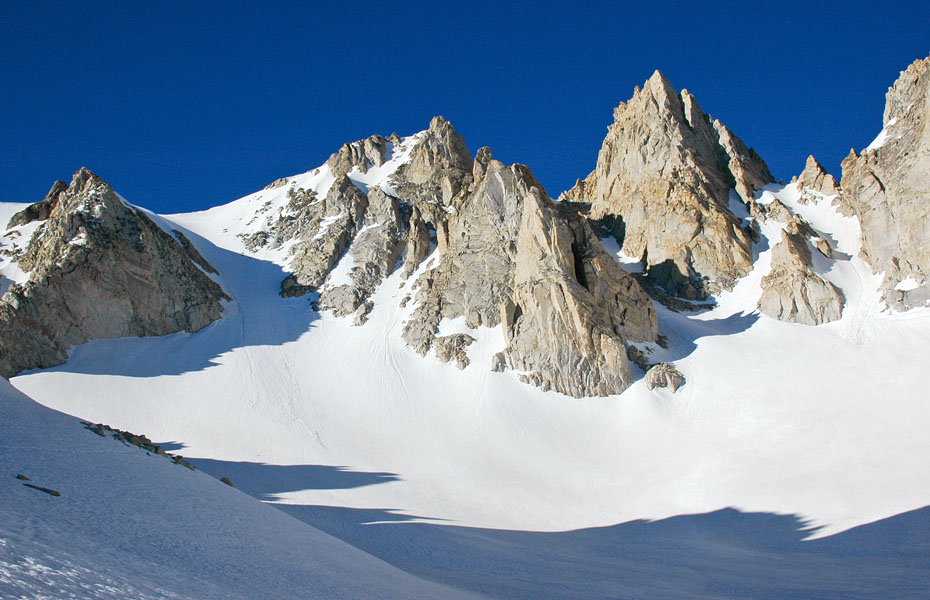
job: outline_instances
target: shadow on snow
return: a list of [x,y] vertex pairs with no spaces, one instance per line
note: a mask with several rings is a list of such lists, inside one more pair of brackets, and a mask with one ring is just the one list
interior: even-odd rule
[[409,522],[414,517],[387,510],[366,510],[321,506],[276,505],[279,509],[408,572],[427,579],[500,598],[575,598],[596,599],[640,597],[692,598],[930,598],[930,507],[908,512],[823,539],[803,541],[812,531],[798,516],[743,512],[730,508],[703,514],[678,516],[657,521],[635,521],[607,527],[553,533],[495,530]]
[[[744,512],[731,508],[652,521],[639,520],[615,525],[562,532],[537,532],[487,529],[449,525],[394,509],[360,509],[312,505],[272,504],[278,509],[418,577],[501,598],[576,598],[597,599],[639,597],[700,598],[930,598],[930,506],[863,525],[829,537],[806,540],[817,529],[798,516]],[[259,499],[275,501],[282,493],[303,490],[348,489],[400,480],[397,474],[351,471],[342,467],[311,465],[284,466],[192,459],[196,467],[216,477],[230,477],[239,489]]]
[[238,489],[262,500],[271,501],[276,500],[279,495],[289,492],[305,490],[334,490],[351,489],[401,480],[396,474],[384,472],[369,472],[353,471],[347,467],[319,465],[272,465],[260,463],[224,461],[209,459],[189,459],[197,468],[216,478],[227,477],[231,479]]

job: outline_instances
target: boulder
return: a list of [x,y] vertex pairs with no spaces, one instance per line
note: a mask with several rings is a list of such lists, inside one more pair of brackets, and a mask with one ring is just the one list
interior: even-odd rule
[[685,383],[685,379],[682,373],[667,363],[659,363],[654,365],[646,372],[645,379],[645,384],[650,391],[656,388],[667,388],[674,393]]

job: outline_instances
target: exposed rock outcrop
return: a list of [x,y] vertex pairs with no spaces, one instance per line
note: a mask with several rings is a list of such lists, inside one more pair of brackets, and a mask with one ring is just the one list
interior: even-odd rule
[[[112,433],[112,439],[120,442],[126,445],[132,445],[145,450],[147,454],[152,454],[170,459],[175,464],[183,466],[191,470],[197,469],[181,455],[166,452],[163,446],[154,444],[147,436],[117,429],[101,423],[93,424],[89,422],[82,421],[84,428],[100,436],[105,438],[107,433]],[[231,481],[227,484],[232,485]]]
[[367,196],[346,176],[355,168],[364,173],[371,165],[382,166],[386,158],[388,143],[398,146],[400,138],[375,136],[343,146],[327,163],[337,178],[323,202],[303,202],[280,218],[279,223],[271,228],[276,243],[297,237],[300,241],[292,249],[291,275],[282,282],[282,295],[299,295],[319,288],[326,282],[328,274],[347,251],[353,262],[350,272],[350,283],[333,285],[324,290],[319,307],[332,310],[338,315],[351,314],[361,306],[379,283],[391,273],[406,243],[405,273],[409,276],[429,253],[434,232],[441,234],[440,244],[446,242],[448,216],[454,211],[453,200],[466,191],[471,181],[472,160],[463,139],[445,119],[435,116],[427,130],[415,138],[407,161],[392,174],[389,182],[397,196],[390,195],[380,188],[372,187]]
[[445,362],[454,363],[459,369],[463,369],[469,365],[470,361],[466,352],[466,348],[476,341],[475,338],[467,334],[455,334],[447,336],[435,338],[434,343],[437,358]]
[[758,305],[760,312],[779,320],[807,325],[816,325],[840,319],[845,300],[842,290],[812,272],[812,255],[807,243],[812,231],[795,219],[789,219],[781,241],[772,248],[770,273],[761,280],[762,293]]
[[444,117],[438,116],[432,119],[428,129],[416,143],[407,162],[398,168],[391,178],[391,182],[398,197],[417,207],[426,222],[439,225],[445,222],[454,197],[458,196],[471,183],[473,161],[462,137]]
[[691,94],[684,90],[679,94],[658,70],[632,98],[616,108],[594,171],[562,197],[566,200],[591,204],[591,218],[608,222],[626,254],[643,261],[653,282],[671,292],[701,297],[733,284],[752,269],[751,236],[728,207],[730,188],[735,189],[743,202],[750,203],[756,190],[773,180],[768,168],[758,155],[718,121],[705,114]]
[[[321,292],[316,306],[340,316],[352,316],[356,325],[364,325],[374,307],[371,297],[378,285],[396,269],[404,248],[403,275],[410,278],[435,248],[439,260],[414,281],[415,307],[404,327],[403,338],[418,354],[430,354],[464,369],[469,363],[468,349],[476,338],[464,332],[441,336],[441,320],[463,318],[468,329],[503,326],[508,346],[495,358],[493,368],[517,370],[526,382],[577,397],[620,393],[633,382],[625,347],[627,342],[656,340],[656,316],[649,295],[606,252],[577,204],[554,204],[526,166],[506,166],[493,159],[490,148],[481,148],[473,161],[463,139],[445,119],[436,116],[427,130],[404,140],[376,136],[344,146],[326,164],[336,178],[323,199],[291,182],[286,207],[279,194],[263,204],[256,218],[266,218],[261,230],[239,237],[257,247],[291,245],[290,274],[282,283],[282,295],[298,295],[312,290]],[[406,158],[382,185],[366,184],[357,174],[399,156]]]
[[862,229],[862,253],[875,272],[884,272],[883,293],[888,304],[900,309],[925,305],[930,299],[930,123],[930,57],[910,65],[887,92],[882,131],[876,140],[859,155],[853,150],[842,163],[843,206],[848,213],[857,215]]
[[411,276],[416,269],[428,255],[430,251],[431,243],[430,227],[421,217],[419,209],[414,205],[409,220],[409,226],[407,232],[406,253],[404,261],[404,274],[405,278]]
[[332,309],[337,316],[343,316],[354,312],[374,291],[384,278],[392,272],[404,247],[404,238],[400,203],[398,199],[385,193],[380,188],[372,187],[368,194],[368,207],[364,214],[361,229],[355,237],[348,251],[353,261],[353,266],[349,274],[350,283],[327,288],[323,292],[320,299],[320,307],[324,309]]
[[296,230],[293,235],[299,239],[293,250],[293,257],[290,264],[291,275],[282,282],[282,295],[294,295],[317,289],[322,285],[329,273],[346,251],[359,229],[368,206],[368,197],[344,174],[334,182],[325,199],[319,203],[308,202],[301,205],[298,222],[306,223],[305,228]]
[[[267,202],[261,207],[253,218],[265,217],[267,227],[253,233],[241,233],[237,236],[242,240],[247,250],[254,252],[265,246],[275,249],[300,236],[317,230],[325,212],[326,204],[320,202],[315,191],[297,187],[293,183],[286,193],[288,201],[283,210],[275,216],[264,216],[271,209],[271,203]],[[279,180],[285,183],[274,187],[282,187],[287,184],[287,178]]]
[[523,373],[521,379],[546,390],[551,389],[573,396],[601,396],[620,393],[633,382],[626,351],[626,341],[653,341],[656,337],[656,317],[648,297],[635,280],[609,256],[583,218],[560,213],[540,188],[532,188],[524,198],[520,230],[514,260],[513,295],[502,308],[503,325],[507,346],[499,357],[507,367]]
[[13,215],[6,228],[11,228],[24,225],[34,221],[44,221],[49,218],[53,209],[57,205],[59,195],[68,188],[68,184],[64,181],[60,180],[56,180],[43,200],[30,205],[21,211]]
[[365,139],[351,143],[345,144],[327,160],[327,164],[336,178],[349,174],[353,168],[358,168],[360,172],[366,173],[371,166],[382,166],[386,159],[388,142],[396,143],[400,141],[396,137],[388,138],[379,135],[375,135]]
[[477,185],[472,193],[458,198],[454,210],[455,216],[435,223],[440,251],[440,262],[438,267],[424,274],[419,280],[418,307],[405,329],[404,336],[408,343],[422,355],[432,346],[433,333],[442,318],[464,316],[468,327],[497,326],[500,320],[500,307],[512,292],[512,270],[520,221],[522,202],[530,187],[538,185],[529,170],[519,165],[509,168],[496,161],[492,161],[487,176]]
[[30,278],[24,285],[13,285],[0,301],[0,375],[8,378],[22,370],[63,364],[69,347],[96,338],[161,335],[183,331],[197,331],[221,316],[224,292],[198,267],[215,272],[183,235],[172,236],[157,226],[145,213],[125,203],[107,183],[85,168],[76,173],[69,187],[56,184],[46,199],[13,217],[25,222],[46,216],[17,262]]

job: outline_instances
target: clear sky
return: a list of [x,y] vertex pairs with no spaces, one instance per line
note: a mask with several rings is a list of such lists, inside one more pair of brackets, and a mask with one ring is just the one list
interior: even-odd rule
[[31,0],[0,2],[0,178],[5,202],[40,200],[54,179],[67,179],[82,165],[96,171],[132,202],[163,213],[203,209],[253,192],[276,178],[316,168],[343,143],[377,133],[406,135],[425,128],[433,114],[444,114],[464,136],[471,151],[488,144],[500,160],[528,164],[553,197],[592,170],[613,109],[658,67],[678,89],[689,88],[706,111],[726,124],[765,158],[776,178],[790,179],[811,152],[839,177],[839,163],[851,147],[864,148],[880,130],[885,91],[909,63],[930,54],[930,2],[777,2],[777,8],[760,8],[763,3],[641,2],[350,2],[46,2]]

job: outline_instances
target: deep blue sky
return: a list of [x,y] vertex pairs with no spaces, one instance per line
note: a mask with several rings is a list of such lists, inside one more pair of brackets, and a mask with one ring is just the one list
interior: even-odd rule
[[762,155],[777,178],[791,178],[811,152],[839,177],[839,163],[851,147],[864,148],[880,130],[885,91],[909,63],[930,54],[930,2],[779,3],[779,8],[763,9],[754,3],[650,2],[621,3],[537,2],[522,5],[473,1],[450,3],[381,2],[271,3],[201,3],[183,2],[45,3],[31,0],[0,5],[0,179],[4,201],[40,200],[54,179],[67,179],[82,164],[99,173],[129,200],[162,213],[202,209],[255,191],[274,179],[316,167],[343,143],[378,133],[410,134],[426,127],[433,114],[444,114],[464,136],[471,151],[488,144],[501,161],[528,163],[553,197],[592,169],[613,108],[659,67],[678,89],[689,88],[707,112],[720,119]]

